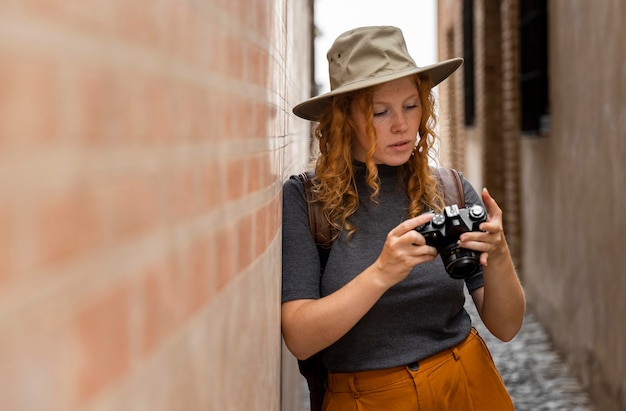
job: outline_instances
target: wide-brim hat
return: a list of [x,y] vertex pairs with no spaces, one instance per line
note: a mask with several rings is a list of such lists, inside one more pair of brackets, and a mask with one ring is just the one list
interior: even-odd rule
[[341,34],[335,41],[327,54],[331,91],[327,93],[308,99],[293,108],[293,113],[302,118],[313,121],[318,121],[321,115],[331,102],[334,96],[380,84],[418,73],[430,75],[433,87],[445,79],[461,66],[463,59],[457,58],[447,60],[423,67],[418,67],[408,52],[403,34],[399,28],[391,26],[374,26],[357,28]]

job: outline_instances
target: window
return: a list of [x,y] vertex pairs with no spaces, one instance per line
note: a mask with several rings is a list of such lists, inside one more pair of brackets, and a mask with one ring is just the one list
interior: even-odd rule
[[523,134],[532,135],[540,135],[549,129],[548,42],[547,17],[547,0],[525,0],[520,2],[520,76],[521,116],[521,130]]

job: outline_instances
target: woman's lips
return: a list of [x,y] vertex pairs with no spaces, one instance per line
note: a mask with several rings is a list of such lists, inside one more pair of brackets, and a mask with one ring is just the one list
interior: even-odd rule
[[404,141],[400,141],[389,146],[392,150],[397,151],[404,151],[409,148],[409,146],[411,142],[410,140],[406,140]]

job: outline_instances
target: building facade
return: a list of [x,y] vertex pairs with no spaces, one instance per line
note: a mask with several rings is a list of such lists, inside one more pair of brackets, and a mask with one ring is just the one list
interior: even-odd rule
[[281,186],[288,174],[303,168],[309,159],[309,126],[292,120],[291,106],[311,95],[312,0],[105,1],[27,0],[0,3],[0,276],[0,409],[13,411],[280,410],[295,410],[301,394],[295,360],[283,352],[280,326]]
[[578,0],[438,0],[438,18],[439,58],[465,57],[464,69],[440,87],[440,130],[442,135],[441,158],[443,163],[461,169],[478,187],[487,186],[504,211],[505,230],[527,295],[529,306],[548,330],[555,345],[591,394],[599,410],[626,410],[626,330],[619,325],[626,314],[626,270],[622,262],[621,239],[626,233],[626,217],[621,211],[626,204],[623,162],[626,157],[626,31],[621,22],[626,18],[626,4],[620,0],[583,1]]

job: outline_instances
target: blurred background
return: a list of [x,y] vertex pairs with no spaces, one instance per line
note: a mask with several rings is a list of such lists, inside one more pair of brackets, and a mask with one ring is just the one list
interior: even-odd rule
[[440,146],[439,162],[462,171],[477,187],[487,186],[505,213],[505,230],[529,301],[529,311],[546,332],[549,342],[598,410],[626,410],[626,298],[626,277],[620,240],[626,236],[624,161],[626,157],[626,4],[620,0],[464,0],[357,2],[321,0],[150,0],[7,0],[0,2],[0,409],[4,411],[215,410],[298,410],[305,394],[293,357],[283,348],[280,331],[281,185],[286,178],[305,169],[311,158],[311,124],[292,115],[290,107],[310,96],[327,90],[324,54],[336,35],[357,25],[396,25],[402,28],[418,66],[453,57],[464,57],[465,65],[438,88]]

